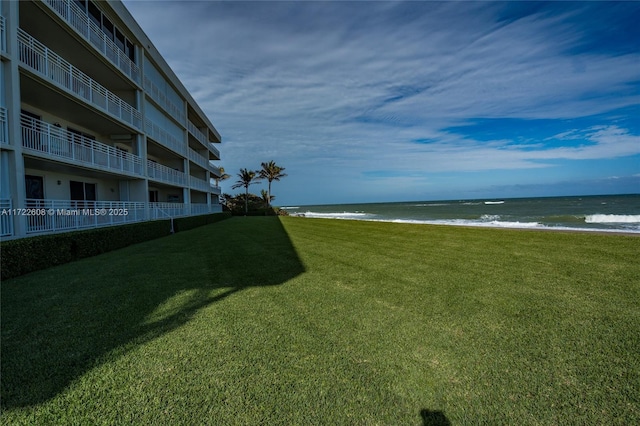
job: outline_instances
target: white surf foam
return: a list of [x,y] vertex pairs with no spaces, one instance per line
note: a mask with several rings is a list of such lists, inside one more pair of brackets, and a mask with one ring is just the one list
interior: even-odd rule
[[614,224],[621,223],[640,223],[640,215],[624,215],[602,214],[595,214],[593,215],[588,215],[584,218],[586,223],[604,223],[602,224],[610,223]]
[[[316,212],[308,211],[303,213],[297,213],[297,215],[309,218],[317,218],[351,220],[372,221],[394,223],[462,226],[519,229],[538,229],[583,231],[604,232],[621,232],[640,233],[640,228],[635,226],[623,229],[599,228],[572,227],[564,226],[551,226],[536,222],[529,222],[509,221],[501,220],[501,215],[484,215],[478,219],[383,219],[374,214],[362,212]],[[640,215],[631,215],[635,220],[635,222],[628,222],[633,225],[636,222],[640,222]],[[619,215],[599,215],[602,216],[621,216]],[[622,215],[623,218],[629,215]],[[603,225],[608,222],[601,222]],[[606,218],[608,221],[612,218]]]
[[375,217],[373,215],[362,212],[316,212],[306,211],[303,215],[310,218],[319,218],[342,219],[355,219],[364,220]]

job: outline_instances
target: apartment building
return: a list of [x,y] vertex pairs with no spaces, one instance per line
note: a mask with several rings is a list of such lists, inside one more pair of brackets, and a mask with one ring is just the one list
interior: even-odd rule
[[5,239],[182,216],[206,214],[221,211],[219,200],[220,190],[213,181],[221,172],[214,162],[221,158],[217,145],[222,140],[218,132],[120,1],[65,0],[3,1],[0,10],[0,237]]

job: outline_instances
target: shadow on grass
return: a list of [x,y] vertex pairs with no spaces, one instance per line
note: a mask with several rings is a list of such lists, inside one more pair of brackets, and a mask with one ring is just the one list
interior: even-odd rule
[[187,323],[199,310],[250,287],[280,285],[305,271],[278,217],[257,217],[253,218],[236,218],[69,264],[2,282],[2,318],[1,397],[3,410],[40,404],[58,395],[74,381],[93,368],[142,344],[165,334]]
[[439,411],[434,411],[426,409],[422,409],[420,413],[423,421],[423,426],[450,426],[451,424],[443,412]]

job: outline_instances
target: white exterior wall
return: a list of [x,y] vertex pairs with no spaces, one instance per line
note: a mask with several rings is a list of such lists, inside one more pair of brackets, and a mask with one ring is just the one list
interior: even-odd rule
[[[46,171],[35,169],[25,168],[25,175],[42,176],[44,185],[44,195],[45,199],[62,200],[70,200],[70,181],[78,181],[88,183],[96,184],[96,198],[100,201],[120,201],[119,197],[120,193],[120,181],[116,179],[100,179],[89,177],[67,174]],[[58,181],[62,182],[58,185]]]

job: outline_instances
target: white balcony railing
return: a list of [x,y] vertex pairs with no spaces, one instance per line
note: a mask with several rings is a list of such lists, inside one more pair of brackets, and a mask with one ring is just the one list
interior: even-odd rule
[[191,176],[190,177],[190,187],[193,189],[198,190],[203,192],[207,192],[210,191],[210,185],[205,180]]
[[0,107],[0,144],[9,144],[8,132],[7,117],[7,112],[6,108],[2,107]]
[[162,219],[185,216],[191,216],[215,213],[218,213],[222,211],[222,206],[218,204],[211,204],[213,205],[194,203],[190,204],[178,203],[154,202],[156,203],[149,203],[150,213],[150,220],[158,219]]
[[213,154],[214,154],[216,159],[220,159],[220,152],[216,146],[212,143],[211,142],[207,145],[209,149]]
[[22,146],[33,153],[43,154],[71,163],[79,165],[88,165],[96,168],[113,172],[142,175],[142,159],[135,155],[55,126],[37,119],[21,114],[21,123]]
[[21,29],[19,29],[18,40],[20,62],[43,77],[55,83],[99,109],[139,129],[142,127],[142,116],[140,112],[95,81],[58,55],[51,51],[43,44],[38,41]]
[[214,165],[212,161],[209,161],[209,170],[216,176],[221,176],[222,174],[222,172],[220,168]]
[[188,119],[187,126],[188,130],[202,145],[208,149],[215,155],[216,159],[220,159],[220,153],[217,147],[213,143],[209,142],[207,136],[201,131]]
[[136,222],[145,220],[145,202],[99,201],[80,201],[58,200],[27,199],[25,208],[41,214],[35,214],[23,217],[26,222],[27,234],[34,234],[109,226]]
[[221,188],[213,182],[210,181],[209,190],[209,192],[217,195],[221,195]]
[[189,204],[178,203],[152,202],[154,203],[149,203],[150,211],[150,220],[159,219],[163,219],[175,217],[185,216],[189,215]]
[[187,182],[187,176],[182,172],[152,161],[147,159],[147,176],[151,179],[163,182],[177,185],[182,186],[186,186]]
[[217,213],[222,211],[222,207],[218,204],[209,205],[205,204],[200,204],[194,203],[190,205],[190,215],[200,215],[204,214]]
[[149,120],[150,119],[145,119],[145,132],[153,139],[159,143],[179,154],[184,155],[185,153],[185,142],[180,140],[167,132],[163,128]]
[[[40,199],[26,199],[24,209],[30,210],[30,215],[4,214],[0,215],[0,236],[5,237],[14,236],[14,218],[24,221],[26,232],[28,236],[56,232],[62,232],[83,229],[119,225],[149,220],[164,219],[176,217],[217,213],[222,212],[221,204],[210,204],[158,203],[111,201],[83,201]],[[0,199],[0,212],[12,212],[15,207],[10,199]]]
[[184,125],[185,121],[185,116],[183,111],[176,105],[154,84],[152,80],[145,76],[144,79],[144,88],[146,92],[154,101],[165,109],[175,120]]
[[189,119],[187,125],[187,126],[190,133],[200,142],[206,147],[208,142],[207,137],[197,128],[195,124],[193,124]]
[[89,17],[73,0],[45,0],[44,3],[54,11],[80,35],[86,40],[90,42],[98,51],[133,81],[140,84],[140,69],[112,40],[108,39],[106,34]]
[[4,16],[0,15],[0,49],[3,53],[7,51],[7,45],[6,38],[7,40],[6,31],[6,20]]
[[207,159],[191,148],[188,148],[189,159],[196,164],[197,164],[202,167],[202,168],[207,169],[210,167]]
[[0,236],[9,236],[13,235],[13,219],[14,215],[10,214],[4,214],[8,211],[11,212],[12,208],[12,199],[0,199],[0,212],[3,212],[0,215]]

